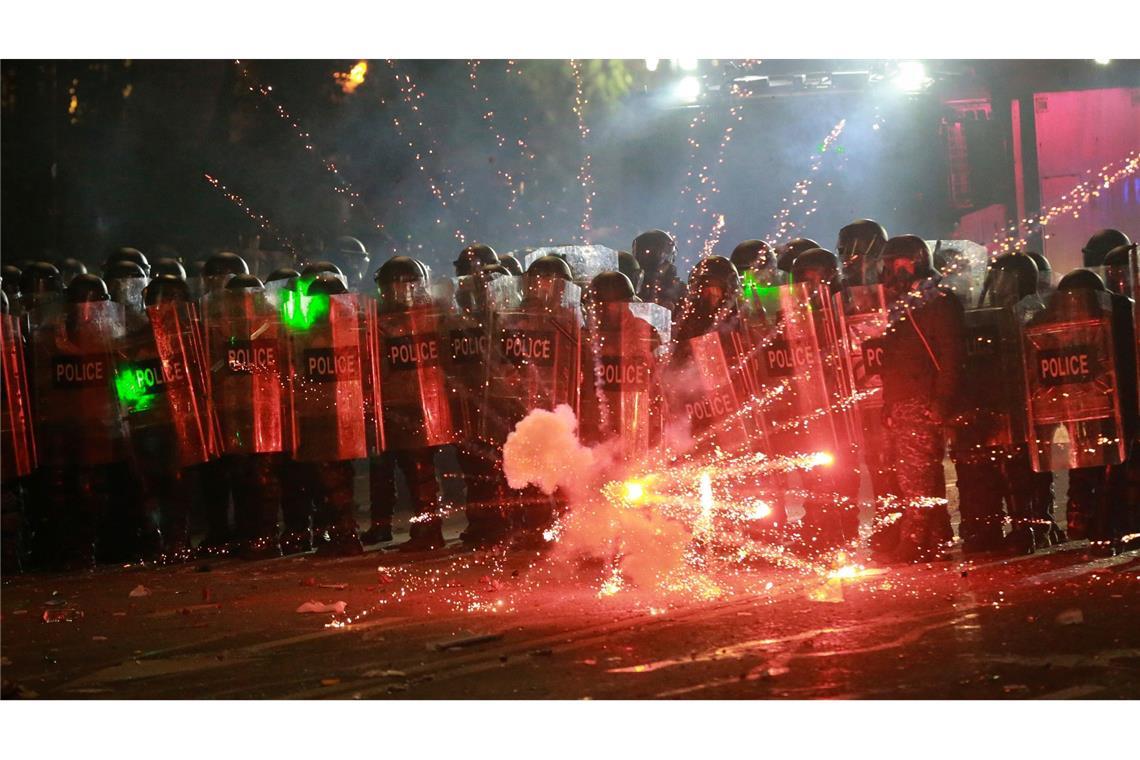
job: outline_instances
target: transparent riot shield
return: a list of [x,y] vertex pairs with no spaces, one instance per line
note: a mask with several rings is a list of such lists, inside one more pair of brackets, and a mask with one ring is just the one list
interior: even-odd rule
[[324,302],[313,307],[319,315],[308,326],[286,326],[291,365],[292,453],[297,461],[339,461],[363,458],[367,455],[365,419],[364,366],[362,358],[368,356],[364,348],[367,336],[361,302],[356,294],[328,295],[318,294],[308,298]]
[[969,240],[948,240],[941,239],[926,241],[936,261],[944,262],[940,272],[942,276],[942,284],[956,294],[965,305],[969,306],[977,303],[986,274],[989,262],[989,254],[984,246]]
[[37,448],[40,463],[52,467],[95,466],[120,462],[125,458],[124,431],[115,389],[115,372],[125,331],[124,307],[111,301],[56,305],[42,309],[32,331],[32,361]]
[[534,409],[552,409],[561,404],[568,404],[577,415],[579,411],[579,384],[581,369],[581,290],[569,281],[542,279],[523,292],[522,301],[514,308],[496,308],[492,317],[490,351],[484,403],[483,438],[501,445],[517,422]]
[[882,414],[883,403],[881,370],[884,355],[882,342],[888,323],[888,311],[884,288],[880,285],[847,286],[834,296],[834,312],[838,320],[842,360],[839,386],[840,396],[855,399],[852,409],[858,416],[858,423],[852,426],[853,439],[869,473],[874,495],[881,499],[896,490],[893,480],[894,463],[890,460]]
[[1012,308],[966,309],[964,322],[966,342],[961,388],[958,397],[958,417],[953,435],[953,448],[965,455],[979,457],[995,449],[1004,449],[1024,442],[1026,433],[1024,385],[1018,380],[1024,375],[1017,315]]
[[[288,363],[282,355],[283,350],[281,316],[268,300],[262,290],[211,291],[203,297],[203,318],[208,367],[209,396],[220,430],[219,450],[221,454],[275,453],[286,450],[287,443],[283,412],[287,397],[286,370]],[[304,320],[312,316],[306,313],[297,318]]]
[[483,433],[483,406],[490,354],[492,317],[495,310],[517,310],[521,303],[521,278],[500,276],[490,279],[477,275],[458,278],[454,281],[452,307],[443,320],[444,339],[447,345],[443,355],[445,373],[452,385],[452,407],[455,420],[465,440],[473,439]]
[[852,397],[845,395],[843,364],[833,297],[823,285],[818,293],[811,293],[805,283],[780,287],[780,318],[767,337],[757,348],[757,361],[761,386],[758,407],[763,416],[772,453],[776,456],[835,456],[842,442],[850,443]]
[[402,450],[438,446],[456,442],[462,435],[451,407],[452,387],[443,369],[444,345],[442,327],[445,315],[428,303],[402,311],[384,313],[375,308],[370,316],[369,337],[373,359],[373,388],[375,408],[379,411],[377,422],[379,429],[374,437],[382,450]]
[[592,305],[589,314],[589,357],[592,363],[586,369],[593,382],[586,385],[593,390],[593,398],[581,400],[583,410],[589,402],[596,410],[594,415],[597,437],[604,441],[616,441],[619,458],[627,462],[642,459],[660,438],[663,422],[660,394],[659,366],[663,348],[668,345],[671,314],[658,304],[617,302]]
[[696,450],[728,454],[748,453],[758,449],[751,405],[755,402],[755,380],[751,364],[752,344],[748,331],[742,326],[712,331],[683,341],[674,347],[673,362],[663,378],[665,393],[672,417],[685,419]]
[[542,256],[555,255],[564,259],[570,267],[575,283],[583,288],[602,272],[618,270],[618,257],[616,251],[603,245],[559,245],[538,248],[526,255],[524,269],[528,269],[533,262]]
[[1046,310],[1024,327],[1022,334],[1030,454],[1034,471],[1040,472],[1120,464],[1125,454],[1126,444],[1124,440],[1118,379],[1117,353],[1112,326],[1112,305],[1107,293],[1088,290],[1054,293]]
[[0,390],[0,444],[2,450],[0,457],[0,475],[6,480],[30,475],[37,463],[35,441],[32,425],[32,414],[22,332],[19,317],[5,313],[0,319],[0,361],[2,365],[2,376]]
[[146,308],[147,323],[127,334],[115,378],[115,390],[135,455],[157,458],[163,464],[179,469],[204,462],[216,453],[217,443],[210,418],[207,397],[204,354],[195,305],[191,303],[164,303]]

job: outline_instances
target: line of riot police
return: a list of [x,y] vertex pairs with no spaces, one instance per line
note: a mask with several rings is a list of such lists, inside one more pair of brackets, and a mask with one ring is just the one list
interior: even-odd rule
[[[916,561],[944,556],[953,540],[943,466],[947,445],[956,470],[964,551],[1032,551],[1067,537],[1053,519],[1053,470],[1070,469],[1067,534],[1114,552],[1139,531],[1136,488],[1136,249],[1120,234],[1097,233],[1085,249],[1088,269],[1069,274],[1052,290],[1047,261],[1035,253],[990,259],[976,243],[893,236],[871,219],[841,229],[835,254],[804,238],[776,247],[755,239],[696,263],[686,287],[677,276],[673,239],[657,229],[636,237],[632,255],[596,246],[556,246],[525,251],[525,266],[482,245],[467,246],[454,263],[456,277],[436,280],[417,259],[395,256],[376,271],[374,292],[358,292],[369,259],[357,241],[337,242],[342,266],[323,260],[256,278],[237,254],[216,253],[189,282],[181,265],[122,248],[107,260],[102,279],[71,265],[66,276],[45,262],[5,271],[4,405],[5,566],[67,567],[213,552],[260,558],[305,551],[344,556],[392,539],[398,469],[413,499],[408,550],[440,549],[447,512],[434,463],[443,449],[454,447],[464,477],[467,544],[536,547],[567,502],[562,495],[507,488],[501,455],[507,435],[532,409],[570,405],[584,443],[612,445],[622,460],[655,467],[667,432],[695,462],[748,453],[791,464],[743,486],[762,490],[772,509],[755,526],[757,534],[811,553],[856,544],[863,474],[875,499],[870,547],[884,561]],[[354,463],[367,460],[371,526],[358,537],[355,514]],[[787,510],[792,495],[802,502],[803,519],[790,526]],[[191,525],[205,528],[199,547],[191,548]]]

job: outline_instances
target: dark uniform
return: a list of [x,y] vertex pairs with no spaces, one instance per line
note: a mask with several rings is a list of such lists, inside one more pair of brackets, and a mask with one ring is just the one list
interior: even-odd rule
[[923,561],[943,556],[953,538],[948,511],[942,461],[945,454],[943,427],[950,418],[961,390],[961,365],[965,348],[963,307],[960,301],[938,283],[929,246],[918,236],[906,235],[889,239],[883,251],[882,279],[892,300],[883,341],[883,396],[888,445],[895,461],[898,490],[896,511],[884,521],[880,529],[897,530],[898,538],[893,550],[885,543],[880,553],[898,561]]

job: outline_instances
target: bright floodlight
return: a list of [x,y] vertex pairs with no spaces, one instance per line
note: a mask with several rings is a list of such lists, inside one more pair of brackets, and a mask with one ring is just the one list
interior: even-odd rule
[[923,89],[929,83],[926,68],[921,62],[914,61],[899,62],[897,72],[893,79],[895,86],[905,92],[916,92]]
[[699,78],[692,76],[687,76],[680,80],[676,88],[676,93],[677,97],[683,100],[688,101],[696,100],[700,94],[701,90],[701,84]]
[[698,59],[678,59],[678,66],[683,71],[696,71],[698,68]]
[[652,58],[646,58],[645,63],[646,67],[649,72],[653,72],[657,70],[660,59]]
[[1107,65],[1111,63],[1111,59],[1107,58],[1098,58],[1094,59],[1095,63],[1102,65]]

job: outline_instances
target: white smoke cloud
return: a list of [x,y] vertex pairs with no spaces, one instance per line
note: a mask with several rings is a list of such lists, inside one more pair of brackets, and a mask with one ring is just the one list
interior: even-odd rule
[[570,406],[563,404],[551,411],[539,409],[531,411],[508,436],[503,448],[504,470],[508,485],[515,490],[534,484],[545,494],[552,495],[559,487],[571,493],[579,492],[594,481],[595,456],[593,450],[580,444],[576,436],[577,422],[574,412]]

